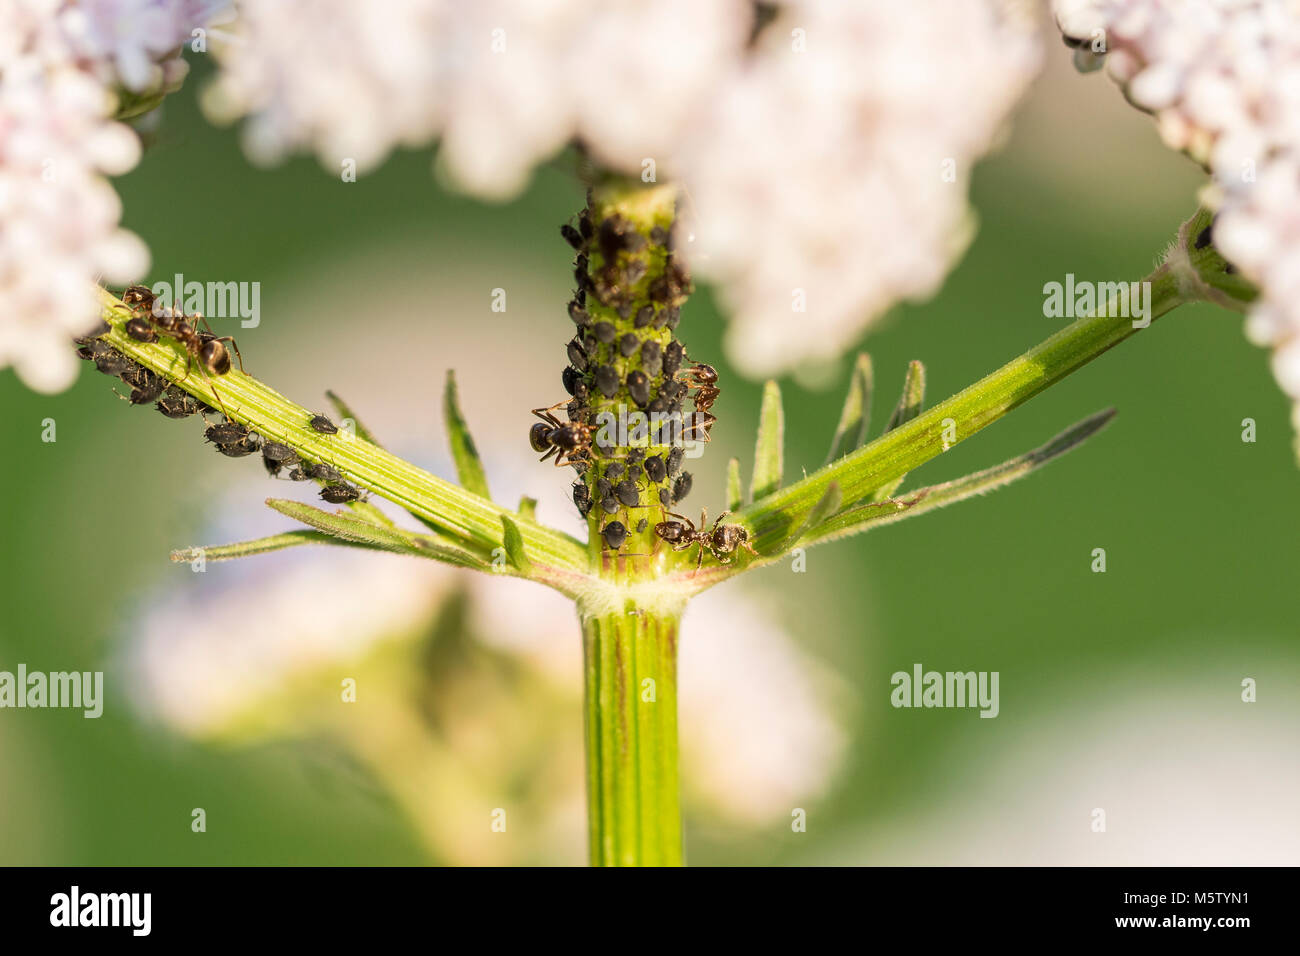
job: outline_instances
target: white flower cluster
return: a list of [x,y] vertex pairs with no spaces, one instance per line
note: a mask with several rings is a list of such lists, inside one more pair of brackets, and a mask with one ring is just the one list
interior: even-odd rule
[[458,186],[488,197],[510,196],[524,186],[531,168],[576,137],[600,161],[619,170],[673,177],[686,186],[696,242],[682,244],[697,273],[718,283],[735,322],[731,354],[751,372],[768,372],[835,355],[896,300],[928,296],[936,289],[970,234],[965,191],[972,162],[984,152],[1037,67],[1037,46],[1013,0],[792,0],[751,46],[756,7],[745,0],[479,0],[471,5],[429,0],[241,0],[242,33],[218,52],[224,69],[207,102],[213,116],[228,119],[247,114],[246,147],[254,158],[276,159],[295,148],[311,148],[333,171],[352,159],[360,170],[376,165],[395,147],[441,138],[440,164]]
[[1262,291],[1247,317],[1246,334],[1254,343],[1274,348],[1273,369],[1281,388],[1294,401],[1293,422],[1300,431],[1300,0],[1056,0],[1057,19],[1065,36],[1092,44],[1095,37],[1103,38],[1107,70],[1134,104],[1154,114],[1164,142],[1210,168],[1214,180],[1202,193],[1202,200],[1217,213],[1213,233],[1215,246]]
[[43,392],[63,389],[75,378],[77,361],[69,340],[93,326],[100,316],[94,281],[127,282],[141,276],[148,264],[147,250],[137,236],[119,228],[121,202],[104,177],[125,173],[139,161],[138,137],[125,126],[110,120],[117,85],[138,93],[180,81],[184,63],[172,55],[210,5],[187,0],[97,0],[76,4],[53,0],[0,0],[0,304],[0,368],[12,365],[26,384]]

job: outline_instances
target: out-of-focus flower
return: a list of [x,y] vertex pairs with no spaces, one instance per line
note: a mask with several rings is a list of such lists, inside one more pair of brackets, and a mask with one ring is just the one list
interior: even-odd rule
[[238,38],[217,49],[223,72],[204,100],[210,114],[221,120],[249,114],[245,145],[253,158],[272,162],[294,149],[311,148],[331,170],[350,159],[363,171],[382,161],[393,148],[442,137],[441,163],[458,185],[482,195],[502,198],[522,189],[532,168],[576,136],[586,141],[601,160],[639,170],[642,159],[666,154],[695,104],[705,97],[743,50],[752,14],[745,0],[663,0],[654,4],[614,0],[485,0],[469,5],[446,0],[242,0]]
[[441,136],[440,162],[460,186],[485,196],[504,197],[521,190],[532,167],[575,137],[604,165],[630,173],[674,176],[688,189],[697,241],[682,247],[700,274],[718,282],[736,323],[731,341],[734,358],[755,373],[835,355],[895,301],[932,295],[971,233],[966,197],[970,166],[988,147],[1037,66],[1037,48],[1024,16],[1007,0],[916,0],[912,2],[796,0],[750,45],[756,8],[743,0],[664,0],[652,4],[619,0],[485,0],[468,6],[444,0],[389,0],[361,5],[343,0],[243,0],[241,37],[218,51],[224,71],[208,97],[210,112],[223,119],[250,114],[245,136],[251,155],[272,160],[295,148],[311,148],[333,169],[352,158],[362,170],[382,160],[392,148]]
[[[185,736],[230,744],[324,735],[352,754],[393,794],[432,851],[453,862],[580,862],[585,835],[581,721],[581,640],[572,602],[525,582],[466,575],[439,564],[323,547],[253,560],[259,563],[211,568],[193,578],[203,584],[151,602],[125,651],[133,679],[132,699],[147,715]],[[825,792],[843,750],[841,719],[823,703],[825,680],[784,633],[734,591],[708,595],[693,604],[683,624],[680,697],[684,786],[689,801],[715,819],[739,828],[769,825]],[[510,813],[512,840],[496,840],[484,821],[496,806]],[[356,703],[343,700],[345,679],[355,680]]]
[[136,92],[178,81],[177,60],[161,65],[156,60],[174,55],[177,45],[214,6],[189,0],[106,0],[77,4],[46,0],[0,0],[0,225],[0,369],[11,364],[27,385],[44,392],[61,390],[75,378],[77,361],[68,339],[89,330],[100,316],[94,281],[129,282],[143,273],[148,263],[147,249],[135,235],[119,228],[121,204],[104,177],[126,173],[139,161],[139,139],[124,125],[111,121],[118,85]]
[[972,234],[966,191],[972,163],[986,151],[1037,68],[1038,47],[1025,19],[1012,8],[987,1],[914,0],[908,3],[796,0],[762,33],[759,48],[730,83],[718,91],[681,145],[681,172],[694,204],[696,271],[717,281],[732,319],[728,345],[734,361],[755,375],[776,372],[802,361],[831,359],[849,345],[872,320],[897,301],[932,296]]
[[1202,192],[1202,200],[1217,213],[1213,231],[1215,246],[1261,290],[1245,324],[1251,342],[1274,349],[1273,368],[1281,388],[1294,401],[1293,420],[1300,431],[1300,1],[1284,0],[1056,0],[1057,19],[1066,37],[1082,43],[1091,56],[1105,55],[1107,69],[1135,105],[1155,115],[1163,142],[1211,169],[1213,180]]

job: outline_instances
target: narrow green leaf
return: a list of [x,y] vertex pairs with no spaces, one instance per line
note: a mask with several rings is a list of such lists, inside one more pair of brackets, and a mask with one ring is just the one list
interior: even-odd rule
[[913,419],[919,414],[923,404],[925,391],[925,369],[922,361],[910,361],[905,378],[902,393],[898,402],[888,421],[884,431],[888,432]]
[[478,452],[460,408],[454,370],[448,370],[444,394],[444,420],[457,470],[459,482],[465,489],[486,499],[491,498],[487,480]]
[[756,502],[781,488],[783,469],[783,409],[780,389],[776,380],[768,380],[764,386],[755,454],[755,461],[751,484],[751,500]]
[[361,421],[347,403],[331,390],[327,390],[325,394],[341,419],[350,420],[356,437],[368,442],[378,447],[383,447],[375,438],[373,434]]
[[[925,371],[923,363],[913,360],[909,365],[900,398],[885,427],[885,434],[914,419],[919,415],[923,404],[925,391]],[[871,500],[878,502],[890,500],[906,478],[905,474],[873,492]]]
[[812,529],[823,523],[838,511],[842,503],[840,487],[837,482],[832,482],[827,488],[825,493],[799,526],[772,554],[782,553],[793,547]]
[[859,353],[851,375],[849,388],[826,463],[828,464],[859,447],[865,442],[869,427],[871,402],[873,387],[873,368],[869,354]]
[[728,464],[726,480],[726,493],[727,511],[737,511],[743,504],[743,494],[740,473],[740,464],[738,458],[732,457]]
[[170,555],[171,562],[188,563],[201,557],[205,561],[222,561],[271,552],[306,544],[335,543],[331,536],[315,530],[296,530],[263,538],[220,546],[207,546],[173,550]]
[[266,504],[276,511],[340,539],[400,553],[420,553],[410,538],[398,531],[382,527],[347,513],[331,513],[297,501],[271,498],[266,500]]
[[532,564],[525,553],[522,536],[516,523],[509,517],[503,514],[501,518],[504,532],[504,547],[513,567],[521,573],[527,573]]
[[522,496],[517,511],[521,517],[534,522],[536,518],[537,499],[527,496]]
[[813,543],[831,540],[860,532],[870,525],[890,523],[915,516],[971,497],[987,493],[1021,478],[1074,448],[1106,426],[1115,414],[1115,409],[1106,409],[1070,427],[1039,448],[991,468],[954,480],[920,489],[904,497],[853,508],[831,518],[812,530],[807,537]]

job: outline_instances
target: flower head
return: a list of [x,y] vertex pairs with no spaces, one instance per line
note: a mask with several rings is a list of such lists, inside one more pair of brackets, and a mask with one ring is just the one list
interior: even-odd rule
[[1213,232],[1214,244],[1233,265],[1259,286],[1260,295],[1250,308],[1245,330],[1251,341],[1274,349],[1273,368],[1282,390],[1296,403],[1293,418],[1300,431],[1300,2],[1284,0],[1056,0],[1057,19],[1066,38],[1105,60],[1108,72],[1122,86],[1131,103],[1155,115],[1161,137],[1169,147],[1186,153],[1211,171],[1213,179],[1202,192],[1203,201],[1217,212]]
[[0,322],[0,367],[11,365],[28,385],[43,392],[63,389],[75,378],[77,361],[68,339],[87,331],[100,316],[95,281],[122,283],[136,279],[148,266],[148,251],[136,236],[118,227],[122,206],[105,177],[128,172],[139,161],[140,143],[130,128],[111,120],[118,85],[137,91],[174,79],[178,70],[157,65],[157,58],[173,50],[208,6],[191,0],[65,4],[51,0],[0,0],[0,183],[0,299],[6,304]]

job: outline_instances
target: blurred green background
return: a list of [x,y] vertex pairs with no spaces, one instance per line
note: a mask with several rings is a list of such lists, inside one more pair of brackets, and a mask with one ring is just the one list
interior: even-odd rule
[[[805,575],[777,566],[758,573],[781,626],[836,676],[850,700],[844,760],[829,789],[810,807],[806,834],[782,822],[737,831],[688,810],[688,859],[694,863],[1300,862],[1295,824],[1300,490],[1287,405],[1268,372],[1268,355],[1245,342],[1237,315],[1186,306],[914,476],[912,484],[946,479],[1014,456],[1106,405],[1121,412],[1106,432],[1042,473],[993,496],[811,552]],[[3,525],[0,669],[105,670],[111,696],[103,719],[85,721],[77,711],[0,711],[0,864],[419,864],[444,859],[421,844],[407,815],[347,767],[291,743],[232,749],[189,742],[141,721],[123,692],[122,649],[159,597],[236,573],[216,566],[200,577],[167,562],[169,549],[267,532],[261,499],[289,486],[268,487],[255,460],[226,461],[202,446],[197,428],[118,402],[108,380],[87,369],[68,393],[37,396],[0,372]],[[531,462],[524,436],[529,408],[559,400],[570,254],[556,228],[583,203],[568,157],[539,170],[528,192],[510,205],[490,206],[447,191],[432,178],[429,151],[401,153],[355,185],[305,159],[262,171],[245,162],[236,131],[211,128],[195,108],[206,66],[199,62],[138,169],[118,182],[128,226],[151,246],[154,281],[174,274],[262,283],[262,327],[237,331],[249,371],[310,406],[335,387],[394,448],[448,475],[439,415],[443,369],[455,363],[492,477],[542,498],[542,518],[578,532],[563,475]],[[1099,281],[1141,278],[1193,208],[1199,171],[1160,146],[1154,129],[1102,76],[1078,77],[1050,44],[1047,67],[1001,148],[974,175],[978,237],[935,301],[897,309],[863,341],[877,366],[876,429],[891,408],[908,359],[926,361],[931,402],[960,389],[1051,333],[1058,324],[1042,315],[1042,286],[1069,273]],[[688,304],[679,335],[724,376],[715,441],[698,467],[690,506],[720,507],[726,459],[749,453],[761,383],[742,381],[722,360],[722,322],[706,287]],[[983,721],[972,711],[891,709],[889,675],[919,662],[937,670],[999,670],[1002,715]],[[785,381],[788,475],[821,464],[847,380],[848,357],[829,388]],[[552,728],[580,743],[579,710]],[[490,290],[509,289],[510,311],[491,313]],[[207,809],[208,833],[190,832],[190,807]],[[1258,703],[1240,702],[1242,678],[1258,680]],[[525,373],[553,385],[540,395],[519,386]],[[1089,571],[1095,547],[1107,549],[1108,573]],[[1094,807],[1107,809],[1107,833],[1089,830]],[[57,420],[57,443],[39,441],[44,418]],[[1245,417],[1258,422],[1258,443],[1240,441]]]

